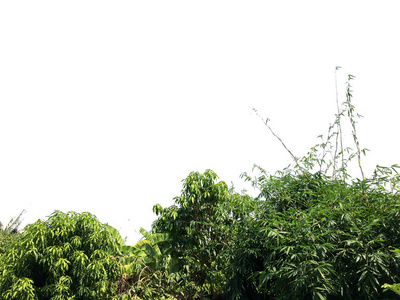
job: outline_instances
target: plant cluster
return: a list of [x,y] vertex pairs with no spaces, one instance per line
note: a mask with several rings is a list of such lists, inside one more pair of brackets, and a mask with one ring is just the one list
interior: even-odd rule
[[356,182],[352,184],[326,177],[320,173],[308,173],[306,177],[302,175],[285,174],[284,176],[273,176],[264,174],[257,180],[262,192],[257,199],[263,203],[264,216],[260,216],[252,222],[253,235],[237,235],[234,249],[232,249],[231,282],[230,288],[235,298],[239,299],[250,298],[254,295],[272,296],[279,299],[380,299],[384,297],[381,287],[385,282],[398,282],[400,274],[399,254],[396,250],[400,243],[399,233],[400,223],[400,197],[388,192],[360,185]]
[[[0,256],[0,299],[168,299],[172,300],[197,299],[392,299],[400,292],[399,284],[392,284],[400,281],[400,178],[397,164],[390,167],[377,166],[371,178],[366,178],[362,166],[362,157],[368,149],[361,149],[356,130],[358,115],[352,102],[351,80],[355,77],[349,74],[344,104],[340,105],[337,98],[337,111],[334,122],[329,126],[327,135],[303,157],[296,158],[266,120],[265,125],[281,143],[295,162],[281,171],[271,174],[258,165],[254,167],[255,177],[243,172],[242,178],[258,189],[258,196],[254,198],[230,188],[211,170],[190,173],[183,183],[181,194],[174,199],[174,205],[164,208],[157,204],[152,208],[157,217],[150,232],[141,229],[144,239],[133,245],[127,245],[115,228],[99,222],[94,215],[56,212],[45,221],[40,220],[31,225],[0,249],[5,253]],[[347,118],[355,150],[344,143],[342,126]],[[361,174],[360,178],[353,178],[349,171],[350,163],[355,160]]]
[[[357,119],[361,117],[355,110],[352,100],[351,82],[355,77],[349,74],[345,101],[340,107],[337,100],[338,111],[326,137],[320,135],[321,143],[315,146],[303,157],[297,158],[272,129],[267,120],[265,124],[293,158],[294,164],[272,175],[255,165],[259,175],[252,177],[245,173],[241,176],[259,190],[259,195],[254,199],[246,195],[239,195],[216,181],[217,175],[208,169],[204,174],[191,173],[184,183],[181,197],[175,198],[175,205],[164,209],[157,205],[153,209],[160,216],[153,224],[153,232],[169,233],[172,249],[171,254],[175,260],[175,273],[183,288],[183,295],[174,294],[179,299],[380,299],[392,296],[386,290],[392,288],[385,282],[398,282],[400,274],[399,262],[400,226],[399,210],[400,206],[398,166],[386,167],[378,166],[371,178],[366,178],[362,166],[361,159],[368,149],[361,149],[356,130]],[[342,129],[345,119],[349,121],[355,149],[344,145]],[[353,178],[347,170],[354,159],[361,173],[361,179]]]
[[223,268],[226,264],[225,259],[221,254],[229,245],[229,227],[231,223],[230,209],[226,205],[230,200],[230,191],[224,182],[216,182],[218,177],[213,171],[208,170],[203,174],[194,171],[184,180],[182,194],[175,198],[175,205],[164,209],[159,205],[155,205],[153,210],[160,217],[153,223],[153,232],[168,233],[171,259],[171,271],[170,278],[179,284],[174,286],[174,296],[183,299],[192,299],[209,296],[223,295],[223,290],[226,280]]
[[145,239],[138,242],[134,245],[126,245],[118,231],[111,226],[107,225],[109,231],[117,243],[119,248],[118,258],[120,263],[121,273],[118,283],[118,295],[122,299],[171,299],[175,299],[167,291],[172,281],[167,282],[163,280],[170,272],[170,251],[168,234],[150,233],[141,227],[140,231]]
[[17,238],[0,259],[0,299],[22,299],[26,300],[43,299],[116,299],[116,282],[120,272],[118,260],[114,257],[117,252],[117,244],[105,225],[99,222],[96,217],[88,213],[64,213],[56,211],[45,221],[40,220],[28,226]]

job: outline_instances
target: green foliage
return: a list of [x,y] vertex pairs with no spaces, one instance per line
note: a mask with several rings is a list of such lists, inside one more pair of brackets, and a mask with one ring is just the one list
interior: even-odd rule
[[167,282],[163,282],[169,272],[171,261],[169,253],[170,247],[167,246],[169,239],[167,234],[155,233],[150,233],[141,227],[140,231],[145,239],[138,242],[134,245],[126,245],[118,231],[110,225],[106,225],[107,229],[117,243],[119,248],[119,253],[117,257],[120,263],[121,274],[118,283],[118,294],[121,299],[176,299],[170,295],[166,289]]
[[[174,275],[181,288],[175,296],[182,299],[211,298],[224,297],[234,299],[383,299],[383,291],[381,287],[384,282],[398,282],[400,275],[399,254],[395,249],[400,245],[400,203],[398,166],[378,167],[371,178],[365,178],[361,163],[361,154],[365,154],[368,149],[361,149],[356,130],[356,119],[360,117],[352,103],[352,92],[350,82],[355,77],[349,74],[346,95],[346,100],[339,109],[334,122],[329,128],[327,137],[320,136],[322,142],[315,146],[303,157],[297,159],[266,121],[266,125],[294,159],[294,164],[272,175],[256,165],[258,174],[254,179],[244,172],[243,177],[259,190],[259,195],[254,199],[246,195],[238,195],[221,183],[216,183],[217,175],[209,170],[202,174],[193,172],[185,179],[181,197],[175,198],[175,205],[164,209],[158,204],[152,209],[159,216],[153,225],[153,232],[168,233],[171,239],[171,255],[177,262],[168,277]],[[348,118],[356,151],[345,146],[342,134],[343,118]],[[361,179],[353,178],[348,171],[354,157],[361,172]]]
[[394,292],[398,295],[400,295],[400,284],[398,283],[399,284],[395,284],[391,285],[389,284],[385,284],[381,287],[387,289],[388,289]]
[[117,244],[105,225],[99,222],[96,217],[88,213],[77,214],[72,212],[66,214],[56,210],[45,222],[40,220],[28,226],[1,258],[0,271],[0,298],[6,299],[116,299],[116,283],[119,273],[119,263],[114,257],[118,250]]
[[167,234],[155,233],[150,233],[141,227],[140,232],[144,235],[145,239],[138,242],[132,246],[120,244],[120,257],[122,275],[119,281],[119,295],[122,295],[123,299],[138,296],[145,299],[173,299],[167,290],[166,285],[171,283],[164,280],[169,273],[171,262],[171,258],[169,254],[170,247],[167,246],[169,239]]
[[[297,159],[266,122],[267,126],[293,158],[294,164],[272,175],[260,167],[255,165],[258,175],[253,178],[244,172],[243,177],[259,190],[259,195],[254,199],[246,195],[236,194],[222,183],[216,183],[217,175],[209,170],[202,174],[193,172],[185,179],[181,197],[175,198],[175,205],[164,209],[158,204],[152,210],[159,216],[153,225],[153,232],[168,233],[171,239],[171,255],[178,261],[172,273],[180,284],[180,294],[175,294],[178,299],[214,298],[223,297],[230,299],[382,299],[384,291],[381,287],[385,282],[398,282],[400,278],[400,254],[394,249],[400,246],[400,203],[398,166],[386,167],[378,166],[371,178],[365,178],[361,163],[361,154],[365,154],[367,149],[361,149],[356,132],[356,112],[351,100],[351,87],[348,82],[346,100],[338,111],[334,124],[329,126],[328,136],[310,150],[305,156]],[[342,120],[345,116],[349,119],[356,150],[346,147],[342,138]],[[363,179],[352,178],[348,171],[349,166],[355,157]],[[349,75],[349,82],[355,77]]]
[[[321,141],[302,157],[296,157],[272,129],[267,120],[265,124],[293,158],[294,164],[272,175],[259,166],[255,166],[256,176],[252,177],[245,173],[241,176],[260,192],[256,198],[230,190],[211,169],[203,173],[193,172],[184,180],[181,195],[174,198],[175,204],[165,209],[158,204],[152,208],[158,217],[153,224],[152,231],[140,230],[145,239],[132,246],[126,245],[117,230],[110,226],[99,223],[95,217],[87,213],[81,214],[56,212],[45,222],[39,221],[31,225],[8,247],[0,258],[0,299],[246,299],[391,299],[390,290],[400,295],[399,284],[386,284],[400,281],[400,177],[397,164],[390,167],[377,166],[371,178],[366,178],[361,163],[361,154],[365,155],[367,149],[361,149],[356,129],[358,115],[352,102],[351,82],[355,77],[349,74],[345,102],[340,106],[337,98],[337,113],[326,137],[320,136]],[[355,151],[345,145],[343,135],[344,117],[348,120]],[[353,178],[348,170],[355,158],[362,178]]]
[[226,280],[223,270],[227,262],[223,255],[225,250],[230,244],[230,226],[232,219],[232,209],[229,204],[233,198],[225,182],[217,182],[218,177],[212,170],[206,170],[204,174],[193,172],[183,181],[183,187],[181,195],[175,198],[175,205],[164,209],[159,205],[155,205],[153,210],[159,217],[153,224],[153,233],[166,233],[170,236],[171,258],[175,263],[171,267],[171,273],[168,279],[178,283],[178,290],[175,291],[175,295],[184,299],[185,295],[190,295],[191,299],[208,296],[213,297],[223,293]]
[[[400,295],[400,283],[394,284],[390,284],[384,283],[386,284],[382,285],[382,288],[386,290],[390,290],[397,294],[398,295]],[[400,250],[398,249],[394,249],[394,251],[398,254],[400,254]]]
[[[229,270],[230,278],[228,289],[234,299],[270,297],[281,299],[383,299],[381,285],[386,282],[395,282],[399,280],[400,274],[399,253],[393,248],[398,248],[400,243],[400,226],[399,211],[400,203],[398,166],[394,165],[390,168],[378,166],[371,179],[366,179],[361,164],[361,153],[365,154],[367,149],[361,150],[356,132],[356,114],[352,101],[350,80],[355,78],[349,74],[347,87],[346,100],[338,111],[334,124],[329,126],[328,135],[325,140],[321,135],[322,143],[316,145],[302,158],[295,157],[266,122],[267,127],[279,140],[295,161],[294,165],[272,175],[256,165],[260,175],[253,178],[244,172],[243,177],[259,189],[260,193],[256,199],[260,204],[254,214],[255,218],[237,224],[242,228],[234,238]],[[342,118],[348,116],[356,151],[344,146],[342,135]],[[353,179],[348,172],[349,163],[356,157],[362,179]]]
[[[265,217],[256,218],[249,227],[257,228],[250,233],[241,230],[235,240],[231,263],[232,273],[230,289],[239,299],[251,292],[255,294],[270,295],[284,299],[327,299],[334,297],[352,299],[382,299],[381,285],[386,282],[396,282],[400,275],[399,255],[392,246],[400,245],[400,221],[399,217],[400,197],[385,191],[375,189],[370,186],[360,187],[360,183],[347,184],[339,180],[333,180],[318,173],[314,174],[308,173],[307,177],[300,175],[269,176],[265,173],[257,180],[261,191],[258,200],[263,202]],[[252,286],[248,286],[248,281],[252,282]]]

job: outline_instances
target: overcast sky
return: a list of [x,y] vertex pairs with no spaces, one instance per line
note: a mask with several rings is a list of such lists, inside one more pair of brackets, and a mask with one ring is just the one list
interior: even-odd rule
[[397,1],[104,1],[0,1],[0,197],[1,201],[0,220],[4,223],[25,209],[24,224],[45,218],[55,210],[83,212],[88,211],[119,229],[131,244],[139,239],[138,228],[143,227],[149,230],[153,219],[152,206],[157,203],[168,207],[180,192],[183,179],[192,171],[214,170],[226,183],[233,182],[238,190],[246,187],[239,177],[242,172],[251,170],[255,162],[272,173],[292,162],[289,156],[250,108],[257,108],[262,117],[272,119],[270,124],[296,156],[301,156],[318,141],[316,137],[325,133],[336,112],[335,67],[342,66],[338,74],[339,101],[345,101],[345,84],[348,74],[355,75],[353,104],[364,117],[357,126],[361,147],[372,150],[363,161],[368,177],[376,164],[390,165],[400,163],[398,147],[400,84],[400,44],[398,39],[400,24]]

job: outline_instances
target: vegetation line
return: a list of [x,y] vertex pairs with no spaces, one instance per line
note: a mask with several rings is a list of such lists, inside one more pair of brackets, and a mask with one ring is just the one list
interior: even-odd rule
[[[241,176],[260,192],[254,199],[244,191],[239,193],[218,178],[217,174],[208,169],[204,173],[192,172],[182,182],[182,189],[171,206],[164,208],[159,204],[153,205],[153,211],[157,216],[150,231],[139,229],[144,239],[133,245],[128,245],[115,228],[101,222],[88,212],[82,213],[56,211],[46,220],[39,220],[18,232],[21,214],[4,226],[0,222],[0,300],[76,299],[129,300],[134,299],[184,300],[301,299],[364,299],[368,300],[393,299],[394,293],[400,294],[400,284],[386,284],[400,282],[400,177],[397,164],[390,167],[377,166],[371,178],[365,178],[361,165],[361,153],[365,154],[365,149],[360,149],[356,129],[356,115],[352,100],[350,80],[355,76],[349,75],[345,100],[339,108],[338,92],[336,96],[337,111],[335,122],[329,125],[328,134],[304,156],[297,158],[268,124],[268,120],[264,123],[296,162],[272,175],[261,167],[254,165],[257,174],[251,177],[244,172]],[[343,117],[350,119],[351,125],[343,128],[351,130],[357,149],[345,148],[342,138]],[[347,170],[349,162],[357,157],[363,180],[351,177]],[[337,93],[337,71],[335,77]]]

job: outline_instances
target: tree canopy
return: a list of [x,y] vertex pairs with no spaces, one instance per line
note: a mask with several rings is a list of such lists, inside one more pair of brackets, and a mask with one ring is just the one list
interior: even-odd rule
[[56,211],[45,221],[40,220],[30,225],[21,233],[8,250],[0,259],[0,295],[2,299],[113,299],[116,295],[116,282],[120,271],[118,262],[115,257],[117,253],[117,244],[104,224],[100,223],[97,218],[89,213],[78,214],[73,212],[67,213]]

